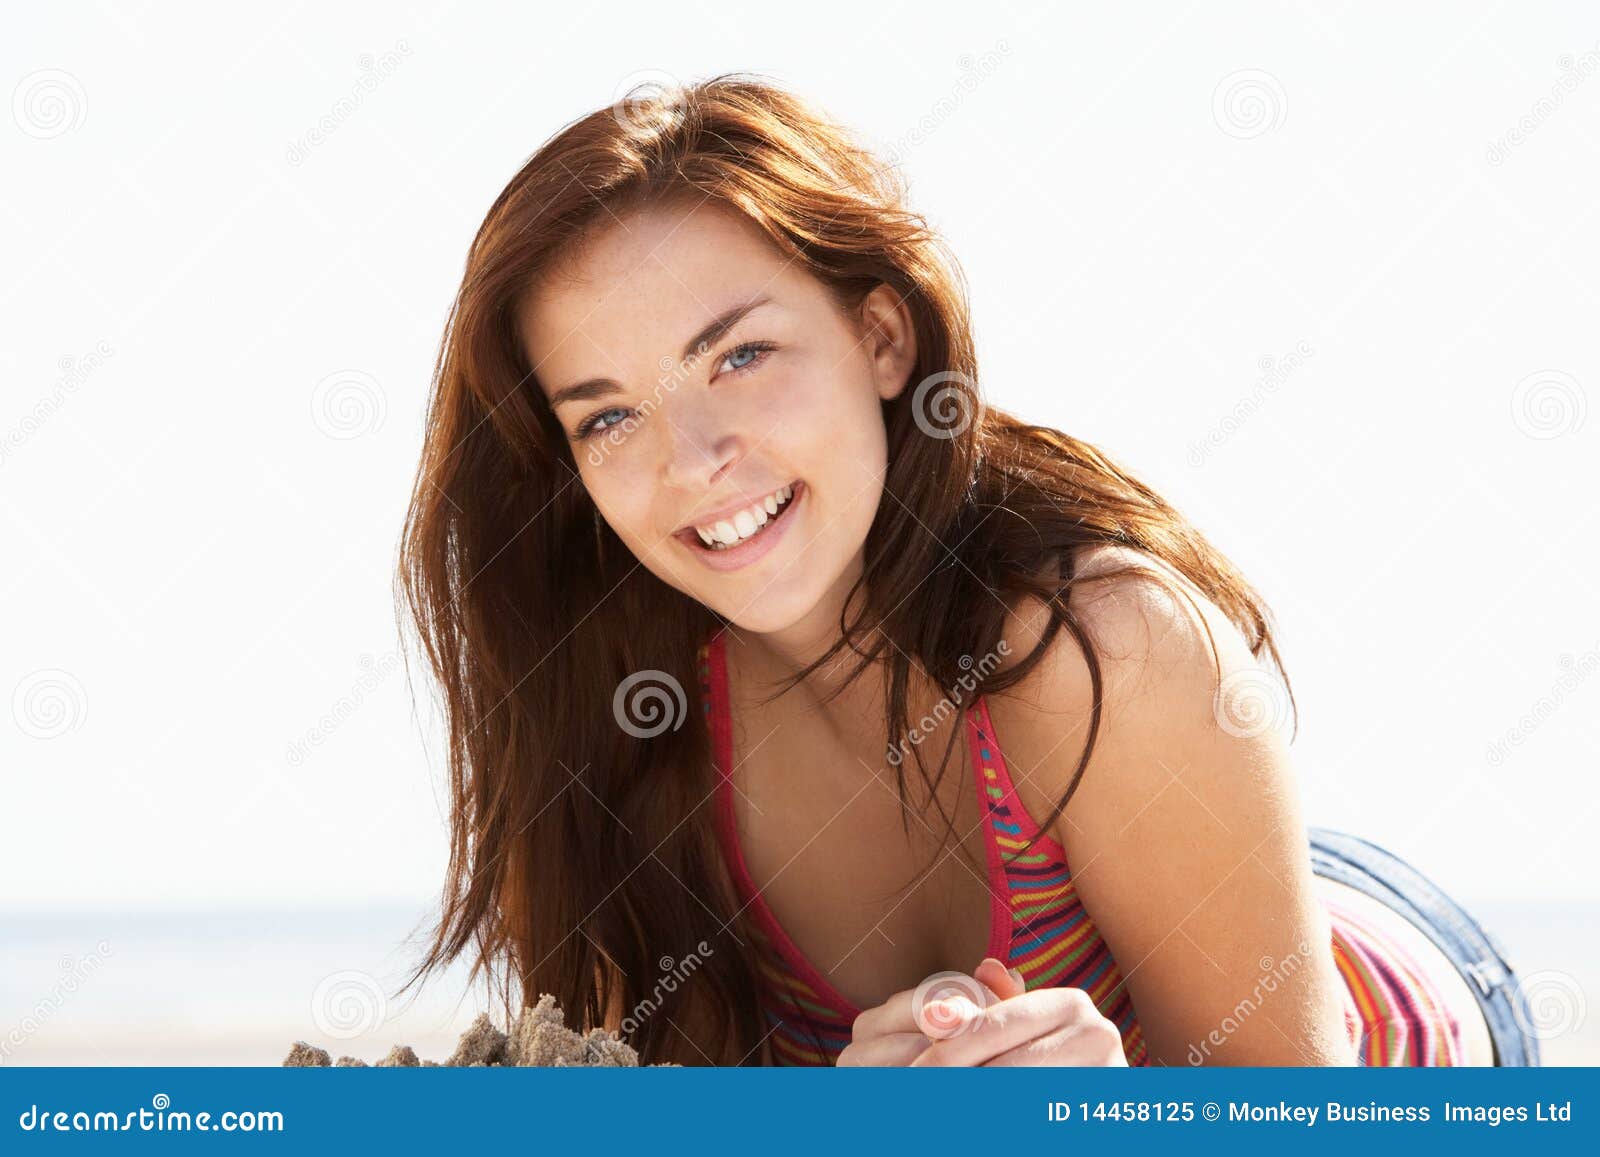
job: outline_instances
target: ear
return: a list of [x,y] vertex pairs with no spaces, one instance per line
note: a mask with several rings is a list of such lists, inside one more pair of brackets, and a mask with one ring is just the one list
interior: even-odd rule
[[886,284],[879,284],[861,302],[859,321],[864,336],[862,340],[872,365],[879,395],[885,401],[895,398],[904,390],[917,358],[917,341],[910,310],[898,293]]

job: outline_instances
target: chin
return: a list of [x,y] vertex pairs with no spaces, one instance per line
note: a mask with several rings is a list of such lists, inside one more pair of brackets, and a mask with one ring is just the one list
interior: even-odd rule
[[794,595],[774,597],[775,591],[770,588],[753,599],[742,601],[720,611],[736,630],[756,634],[774,634],[788,629],[803,621],[817,605],[817,598]]

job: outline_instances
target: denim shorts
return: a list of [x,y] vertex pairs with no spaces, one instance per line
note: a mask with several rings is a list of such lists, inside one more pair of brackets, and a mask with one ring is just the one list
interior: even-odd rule
[[1496,1066],[1540,1066],[1539,1040],[1528,1028],[1535,1024],[1502,944],[1438,886],[1400,858],[1369,841],[1325,828],[1309,827],[1313,873],[1355,888],[1383,902],[1419,928],[1454,964],[1479,1002],[1494,1048]]

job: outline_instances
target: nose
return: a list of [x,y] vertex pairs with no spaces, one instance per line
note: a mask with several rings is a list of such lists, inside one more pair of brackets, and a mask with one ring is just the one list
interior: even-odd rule
[[716,486],[745,453],[745,444],[742,436],[717,420],[710,406],[676,406],[671,414],[662,411],[668,434],[664,480],[668,485],[685,492],[693,499]]

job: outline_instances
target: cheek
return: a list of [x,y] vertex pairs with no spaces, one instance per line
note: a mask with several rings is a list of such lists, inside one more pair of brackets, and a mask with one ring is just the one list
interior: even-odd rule
[[614,453],[599,466],[584,466],[580,471],[580,479],[602,516],[618,536],[631,543],[645,539],[651,533],[651,488],[626,465],[621,454]]
[[751,433],[768,446],[781,446],[795,458],[791,464],[802,473],[815,469],[846,482],[864,471],[881,471],[885,442],[881,405],[870,375],[864,374],[857,358],[819,355],[789,358],[764,376],[759,388],[748,392],[743,400],[749,407]]

